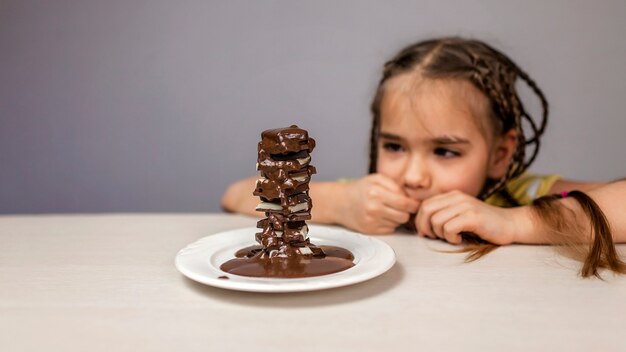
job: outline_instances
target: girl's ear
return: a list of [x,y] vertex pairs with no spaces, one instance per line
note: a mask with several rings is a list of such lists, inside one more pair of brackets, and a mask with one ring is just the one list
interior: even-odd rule
[[497,138],[492,149],[492,152],[489,164],[488,177],[495,180],[502,178],[506,173],[517,146],[518,136],[516,129],[511,129],[507,132]]

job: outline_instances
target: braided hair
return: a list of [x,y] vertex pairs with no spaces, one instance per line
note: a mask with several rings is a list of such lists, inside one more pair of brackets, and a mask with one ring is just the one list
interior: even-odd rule
[[[545,131],[548,115],[548,103],[542,91],[530,76],[503,53],[481,41],[454,37],[422,41],[406,47],[384,65],[383,74],[371,106],[373,120],[370,138],[370,156],[369,173],[376,172],[378,153],[377,147],[381,121],[380,107],[384,92],[384,84],[391,78],[404,73],[418,70],[423,78],[444,78],[467,79],[487,97],[490,103],[490,117],[498,133],[504,134],[513,128],[517,133],[518,139],[517,146],[505,175],[498,180],[488,180],[478,197],[483,200],[494,194],[499,192],[507,199],[511,199],[505,189],[506,182],[520,175],[530,166],[537,156],[540,145],[540,138]],[[538,97],[544,109],[539,123],[527,112],[515,88],[515,84],[518,77],[522,79]],[[531,136],[526,136],[523,127],[524,120],[531,130]],[[528,148],[532,151],[526,157]]]

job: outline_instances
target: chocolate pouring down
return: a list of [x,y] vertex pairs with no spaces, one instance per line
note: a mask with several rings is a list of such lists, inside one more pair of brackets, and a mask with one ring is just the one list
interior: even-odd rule
[[315,167],[310,164],[311,158],[310,154],[315,147],[315,140],[309,137],[307,131],[293,125],[286,128],[273,129],[262,132],[258,148],[258,157],[257,168],[261,176],[257,181],[253,195],[260,197],[260,203],[255,209],[265,213],[266,217],[257,223],[257,227],[263,230],[254,236],[259,245],[243,248],[235,253],[235,258],[223,263],[219,269],[235,275],[256,277],[295,278],[325,275],[342,271],[354,266],[352,253],[344,248],[332,246],[316,246],[310,242],[306,221],[311,219],[312,200],[309,196],[309,184],[311,176],[316,173]]

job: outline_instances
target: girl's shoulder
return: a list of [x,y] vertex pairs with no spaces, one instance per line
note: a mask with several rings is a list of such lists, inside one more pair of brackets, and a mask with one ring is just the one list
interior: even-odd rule
[[[519,204],[517,205],[526,205],[531,204],[534,199],[544,196],[549,194],[554,184],[561,179],[561,176],[556,174],[548,175],[542,175],[529,173],[525,173],[507,182],[505,189],[513,200]],[[500,193],[496,193],[485,201],[489,204],[502,207],[511,206],[511,201],[504,195]]]

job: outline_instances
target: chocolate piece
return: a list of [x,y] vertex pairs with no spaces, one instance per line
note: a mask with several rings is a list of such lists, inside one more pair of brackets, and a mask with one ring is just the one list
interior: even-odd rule
[[284,196],[290,196],[308,191],[308,185],[311,175],[316,173],[315,167],[309,166],[303,169],[292,172],[287,172],[282,169],[278,169],[278,172],[262,172],[262,178],[257,180],[253,194],[270,200],[275,199],[279,199]]
[[304,150],[311,152],[315,146],[315,141],[313,138],[309,138],[307,131],[299,128],[295,125],[293,125],[287,128],[281,128],[266,130],[261,135],[262,140],[259,144],[259,151],[264,150],[271,154],[279,154],[296,153]]
[[223,263],[220,268],[228,273],[245,276],[291,278],[324,275],[345,270],[353,266],[354,257],[349,251],[342,248],[326,246],[320,248],[310,243],[306,221],[311,218],[312,202],[308,194],[311,175],[316,174],[316,169],[310,163],[311,159],[310,154],[315,146],[315,140],[308,137],[308,132],[294,125],[287,128],[267,130],[261,134],[261,141],[258,145],[258,156],[257,167],[262,177],[257,180],[253,194],[259,197],[261,201],[256,209],[265,213],[267,217],[257,222],[257,227],[263,230],[255,234],[255,239],[261,245],[243,248],[235,253],[236,258]]
[[267,199],[261,198],[261,202],[256,208],[257,211],[280,213],[286,215],[297,212],[304,211],[309,211],[311,208],[311,200],[306,193],[300,193],[288,197],[284,196],[274,201],[270,201]]

